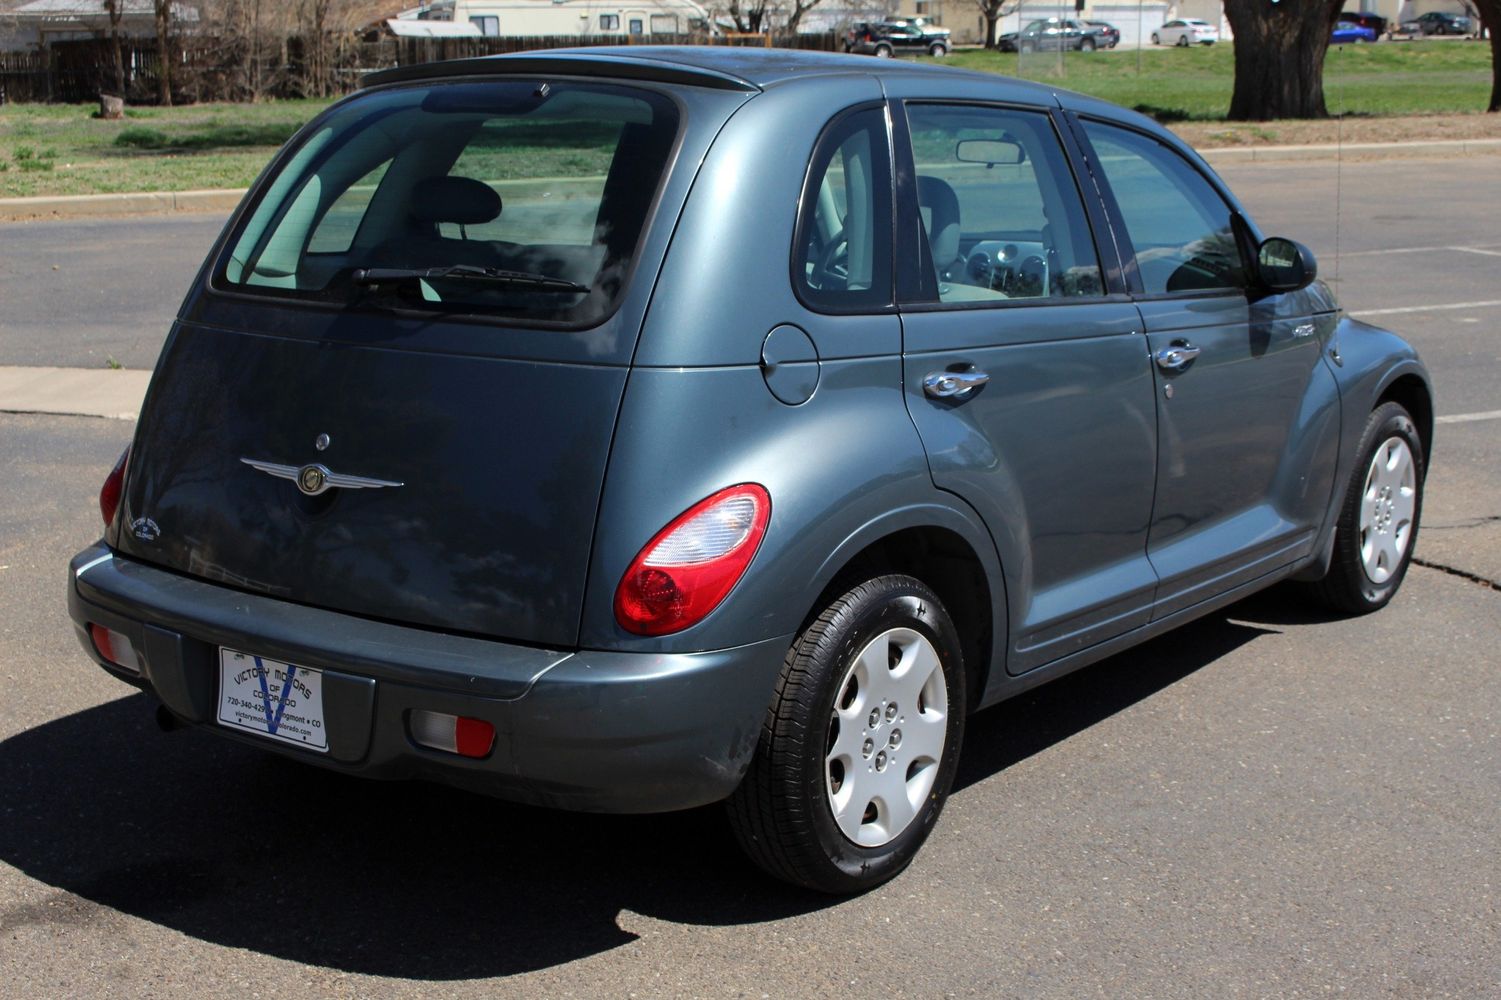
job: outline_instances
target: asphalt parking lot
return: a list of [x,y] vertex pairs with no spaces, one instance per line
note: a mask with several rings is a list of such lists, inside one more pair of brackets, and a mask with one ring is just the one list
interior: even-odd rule
[[[815,897],[766,881],[740,859],[715,809],[661,817],[593,817],[527,809],[422,785],[391,786],[345,779],[195,733],[159,733],[145,698],[96,670],[79,651],[64,609],[65,561],[98,535],[97,487],[131,432],[128,421],[0,413],[0,907],[0,996],[740,996],[1477,997],[1501,993],[1501,340],[1501,240],[1491,219],[1501,194],[1494,156],[1452,161],[1250,164],[1221,170],[1266,231],[1309,242],[1350,311],[1410,336],[1435,373],[1440,418],[1416,565],[1393,605],[1364,620],[1321,620],[1281,593],[1268,593],[972,718],[955,792],[932,840],[906,875],[858,900]],[[222,219],[178,217],[0,226],[0,365],[151,366],[171,315]]]

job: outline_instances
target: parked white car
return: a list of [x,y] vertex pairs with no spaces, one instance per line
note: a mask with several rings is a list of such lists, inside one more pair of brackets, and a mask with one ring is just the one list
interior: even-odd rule
[[1211,45],[1219,39],[1219,32],[1217,27],[1201,20],[1193,19],[1179,19],[1166,22],[1162,27],[1151,34],[1152,44],[1186,46],[1197,43]]

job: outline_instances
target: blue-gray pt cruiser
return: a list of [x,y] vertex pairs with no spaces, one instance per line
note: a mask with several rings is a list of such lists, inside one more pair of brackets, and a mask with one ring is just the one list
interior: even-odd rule
[[583,811],[667,811],[725,800],[736,836],[754,861],[776,876],[830,892],[862,891],[901,872],[931,831],[953,781],[966,715],[1286,579],[1339,613],[1374,612],[1393,597],[1413,554],[1434,414],[1428,374],[1410,345],[1342,313],[1303,245],[1263,234],[1199,156],[1150,120],[1082,96],[984,74],[823,54],[682,48],[564,50],[385,71],[301,130],[254,185],[197,276],[163,349],[132,443],[101,492],[105,537],[72,560],[68,602],[83,645],[102,668],[160,699],[159,716],[352,774],[442,781],[506,798]]

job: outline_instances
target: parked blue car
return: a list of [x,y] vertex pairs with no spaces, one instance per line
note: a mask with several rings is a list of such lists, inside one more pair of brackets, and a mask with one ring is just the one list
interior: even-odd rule
[[1299,243],[1264,235],[1198,155],[1149,119],[1093,99],[986,74],[828,54],[694,48],[566,50],[406,67],[382,73],[299,131],[252,190],[207,258],[166,341],[131,446],[100,493],[105,535],[71,562],[68,606],[85,649],[103,669],[160,700],[159,718],[355,775],[436,780],[506,798],[583,811],[665,811],[725,801],[740,844],[772,875],[829,892],[862,891],[900,873],[932,830],[953,781],[967,715],[1287,579],[1339,613],[1369,613],[1392,599],[1412,558],[1434,418],[1427,370],[1400,337],[1345,316]]
[[1338,21],[1332,31],[1331,44],[1370,43],[1376,42],[1378,35],[1374,29],[1362,25],[1344,21]]

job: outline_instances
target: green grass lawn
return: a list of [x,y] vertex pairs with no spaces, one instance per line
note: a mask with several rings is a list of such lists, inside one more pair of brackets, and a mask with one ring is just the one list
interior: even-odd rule
[[[132,108],[123,122],[94,119],[95,105],[0,105],[0,197],[243,187],[251,182],[283,141],[326,106],[326,101],[285,101],[248,105],[210,104],[168,109]],[[955,51],[946,64],[1043,80],[1152,113],[1167,121],[1211,121],[1222,119],[1232,94],[1233,46],[1223,43],[1211,47],[1153,48],[1110,52],[1018,55],[983,51]],[[1491,76],[1489,46],[1470,41],[1418,41],[1332,47],[1325,67],[1326,96],[1331,113],[1368,116],[1404,116],[1483,111],[1489,95]],[[592,165],[560,160],[556,171],[565,173]],[[537,156],[573,156],[572,150],[537,149]]]
[[0,197],[52,194],[73,194],[247,187],[278,148],[296,129],[323,109],[328,101],[272,101],[259,104],[208,104],[166,109],[131,108],[122,121],[106,121],[93,117],[98,105],[6,105],[0,108]]
[[[1138,55],[1135,50],[1083,53],[1034,53],[1027,56],[979,50],[955,52],[944,61],[955,66],[1055,82],[1059,86],[1153,113],[1166,120],[1219,120],[1228,111],[1233,85],[1233,45],[1222,43],[1188,48],[1146,48]],[[1326,102],[1331,113],[1382,116],[1485,111],[1491,87],[1491,58],[1487,43],[1431,40],[1330,47],[1325,66]]]

